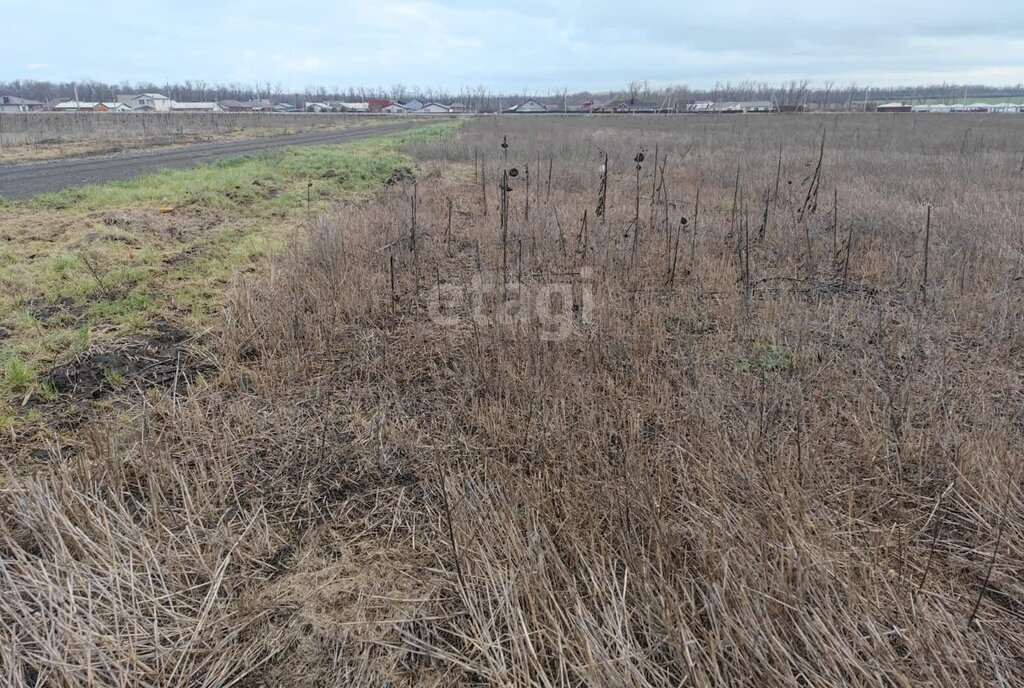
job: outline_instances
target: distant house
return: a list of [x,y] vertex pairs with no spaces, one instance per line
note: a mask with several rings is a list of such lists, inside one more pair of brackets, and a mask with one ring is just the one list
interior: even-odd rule
[[779,108],[775,104],[770,101],[742,101],[738,102],[732,101],[730,102],[718,102],[712,104],[710,111],[725,114],[760,113],[765,113],[778,112]]
[[449,107],[449,111],[453,113],[464,113],[468,110],[465,104],[460,102],[455,102],[457,103],[452,103]]
[[504,110],[505,113],[514,114],[547,113],[548,109],[541,103],[534,99],[529,99]]
[[269,100],[261,99],[256,100],[240,101],[233,99],[225,99],[216,102],[214,111],[229,112],[269,112],[275,108]]
[[370,111],[370,107],[368,102],[356,102],[334,101],[329,101],[328,103],[332,109],[337,112],[362,113],[366,113]]
[[779,109],[772,101],[748,101],[737,104],[742,108],[742,112],[751,113],[768,113],[780,111]]
[[370,113],[381,113],[385,107],[389,106],[394,102],[390,99],[371,98],[367,100]]
[[989,109],[990,112],[1007,113],[1021,113],[1021,105],[1012,103],[1000,103],[991,106]]
[[292,103],[279,102],[273,106],[273,111],[279,113],[291,113],[296,111],[296,107]]
[[404,103],[405,108],[410,112],[415,112],[420,110],[423,108],[423,104],[420,100],[413,99]]
[[95,108],[97,104],[96,102],[76,100],[67,100],[56,105],[53,109],[58,112],[68,112],[91,111]]
[[430,102],[423,105],[421,109],[417,111],[418,113],[429,114],[446,114],[451,112],[450,108],[446,105],[434,102]]
[[620,114],[648,114],[658,112],[661,107],[657,104],[634,101],[621,101],[612,101],[601,106],[600,111],[605,112],[612,112]]
[[244,102],[232,99],[225,99],[216,102],[222,112],[252,112],[252,104],[248,102]]
[[682,111],[685,104],[681,104],[678,98],[672,95],[666,96],[666,97],[658,106],[657,112],[662,113],[669,113],[676,114]]
[[75,100],[66,100],[54,106],[54,110],[60,112],[132,112],[131,108],[126,104],[119,102],[98,102]]
[[171,111],[171,99],[159,93],[145,93],[132,96],[119,96],[118,101],[127,105],[134,111],[147,112],[167,112]]
[[381,112],[384,114],[405,114],[409,111],[406,106],[395,102],[393,102],[388,105],[382,107]]
[[895,113],[912,112],[912,106],[899,102],[890,103],[879,105],[875,108],[875,111],[881,113]]
[[16,96],[4,95],[0,97],[0,112],[22,112],[39,111],[45,109],[45,104],[40,101],[22,98]]
[[611,100],[599,101],[592,99],[589,101],[584,103],[583,106],[588,112],[595,113],[609,113],[614,112],[617,101],[613,99]]
[[306,102],[303,109],[307,112],[319,113],[326,112],[330,112],[332,109],[329,104],[322,102]]
[[172,101],[171,106],[171,110],[175,112],[217,112],[221,111],[217,102],[210,101],[208,102],[184,102]]

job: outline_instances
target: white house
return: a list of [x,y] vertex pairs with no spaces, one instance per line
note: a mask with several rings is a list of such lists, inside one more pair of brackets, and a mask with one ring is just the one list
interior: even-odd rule
[[416,112],[427,114],[446,114],[451,112],[451,110],[448,106],[435,102],[431,102],[426,104],[419,110]]
[[75,100],[68,100],[55,105],[54,110],[60,112],[84,112],[88,111],[99,112],[131,112],[131,108],[125,104],[120,102],[98,102]]
[[55,111],[64,112],[92,111],[96,109],[98,104],[97,102],[76,100],[68,100],[58,104],[54,108]]
[[335,111],[342,112],[364,113],[369,112],[370,107],[368,102],[331,102],[330,104]]
[[132,96],[119,96],[118,101],[129,105],[133,111],[141,111],[170,112],[172,102],[170,98],[161,94],[155,93],[144,93]]
[[15,96],[5,95],[0,96],[0,112],[24,112],[42,110],[44,105],[41,101],[26,99]]
[[776,112],[778,109],[772,101],[748,101],[739,103],[738,104],[744,113],[765,113]]
[[304,111],[318,113],[327,112],[331,112],[332,108],[329,104],[321,102],[305,102]]
[[535,99],[528,99],[505,110],[506,113],[543,113],[548,111],[544,105]]
[[382,107],[381,112],[385,114],[405,114],[408,112],[408,108],[400,103],[392,103]]
[[410,112],[415,112],[423,108],[423,104],[420,100],[413,99],[404,103],[404,107]]
[[216,102],[185,102],[171,101],[171,110],[177,112],[220,112],[221,110]]

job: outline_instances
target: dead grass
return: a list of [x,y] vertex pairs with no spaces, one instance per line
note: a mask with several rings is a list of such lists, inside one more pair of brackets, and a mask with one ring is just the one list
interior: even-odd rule
[[[1024,527],[1020,456],[1024,404],[1019,160],[1017,120],[987,118],[984,143],[964,147],[966,120],[909,117],[512,119],[474,120],[459,137],[410,146],[421,162],[417,181],[317,216],[263,274],[240,275],[216,345],[217,383],[159,399],[139,397],[134,417],[89,425],[77,459],[53,455],[51,470],[7,481],[0,504],[0,613],[6,674],[26,684],[61,685],[1013,685],[1022,682]],[[510,301],[543,285],[567,284],[562,320],[528,316],[496,325],[507,273]],[[432,312],[431,294],[490,278],[492,297],[475,311],[457,299]],[[507,134],[512,178],[506,243],[500,241],[498,184]],[[601,150],[609,153],[607,214],[595,218]],[[815,212],[808,203],[823,127],[826,140]],[[635,155],[645,148],[637,213]],[[925,218],[932,205],[925,280]],[[526,165],[530,171],[530,220],[526,220]]]

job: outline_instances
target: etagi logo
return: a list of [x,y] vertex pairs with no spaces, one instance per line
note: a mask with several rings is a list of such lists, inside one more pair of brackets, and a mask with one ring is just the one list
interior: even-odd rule
[[468,285],[442,284],[431,290],[427,305],[432,322],[445,327],[457,327],[469,317],[480,327],[500,327],[513,328],[524,327],[536,322],[539,326],[541,339],[545,341],[563,341],[575,335],[579,335],[595,321],[591,268],[583,268],[575,282],[533,283],[529,284],[511,281],[504,285],[500,280],[477,275]]

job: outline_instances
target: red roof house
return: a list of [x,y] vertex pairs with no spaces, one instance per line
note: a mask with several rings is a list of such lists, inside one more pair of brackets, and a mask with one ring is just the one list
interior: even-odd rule
[[394,101],[390,99],[377,99],[371,98],[367,100],[369,107],[369,112],[374,113],[381,113],[385,107],[392,105]]

